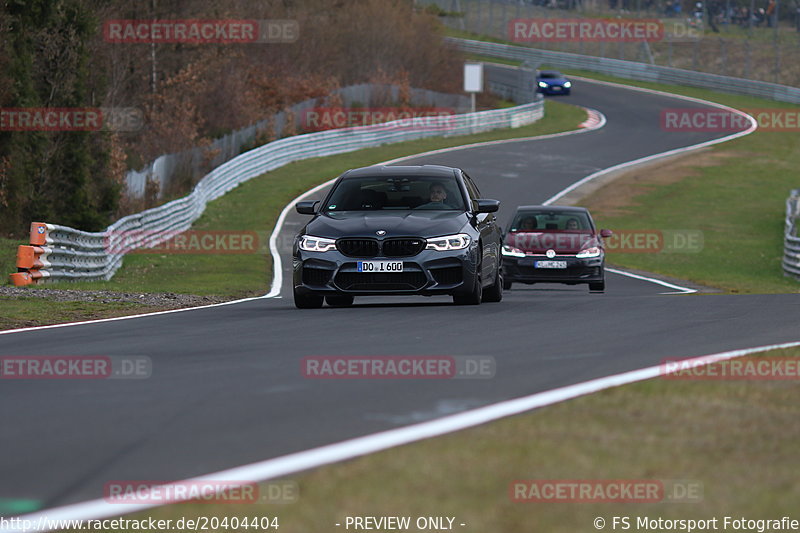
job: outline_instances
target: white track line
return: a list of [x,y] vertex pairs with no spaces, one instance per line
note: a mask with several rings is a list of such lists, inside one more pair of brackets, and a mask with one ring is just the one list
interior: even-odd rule
[[[425,422],[364,436],[210,474],[176,483],[186,483],[200,481],[217,481],[250,483],[278,478],[326,465],[476,426],[607,389],[658,377],[663,374],[663,365],[658,365],[614,375],[498,403]],[[80,520],[97,519],[126,514],[158,506],[158,504],[114,504],[101,499],[59,507],[25,515],[19,518],[35,524],[49,520]],[[800,341],[762,346],[717,353],[683,360],[695,365],[708,364],[765,351],[800,346]],[[1,532],[25,533],[21,527],[0,529]],[[46,526],[38,531],[49,530]]]
[[676,292],[660,293],[663,294],[686,294],[699,292],[697,290],[673,284],[659,279],[636,274],[622,270],[609,267],[605,267],[605,271],[614,273],[620,275],[661,285],[669,288],[676,289]]

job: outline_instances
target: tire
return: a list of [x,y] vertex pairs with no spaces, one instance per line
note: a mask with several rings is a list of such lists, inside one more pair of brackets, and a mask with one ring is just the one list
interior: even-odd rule
[[480,305],[483,297],[483,287],[481,287],[481,270],[483,267],[483,253],[479,248],[478,252],[478,256],[481,260],[475,270],[475,279],[470,292],[464,293],[457,293],[453,295],[453,303],[457,305]]
[[323,304],[324,298],[325,297],[314,294],[305,294],[299,293],[294,289],[293,294],[295,306],[299,309],[312,309],[321,308]]
[[502,301],[503,293],[503,279],[499,266],[496,270],[495,279],[493,285],[484,290],[482,296],[482,300],[485,302],[489,302],[494,303]]
[[510,290],[513,282],[504,278],[503,279],[503,283],[502,281],[504,291],[505,290]]
[[479,305],[481,302],[483,293],[481,279],[481,273],[482,265],[480,262],[477,266],[476,273],[473,286],[471,291],[467,293],[459,293],[453,294],[453,300],[456,305]]
[[326,296],[325,300],[328,305],[332,307],[347,307],[352,305],[354,301],[354,297],[347,295],[334,295],[330,296]]
[[592,292],[604,292],[605,290],[605,284],[604,279],[603,281],[597,282],[589,283],[589,290]]

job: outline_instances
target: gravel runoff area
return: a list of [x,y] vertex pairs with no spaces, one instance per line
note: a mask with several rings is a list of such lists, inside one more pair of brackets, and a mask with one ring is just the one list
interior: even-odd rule
[[107,303],[131,303],[162,308],[181,308],[206,305],[223,302],[233,299],[216,296],[203,296],[187,294],[167,293],[133,293],[102,290],[41,289],[0,286],[0,299],[20,299],[39,298],[62,302],[73,301]]

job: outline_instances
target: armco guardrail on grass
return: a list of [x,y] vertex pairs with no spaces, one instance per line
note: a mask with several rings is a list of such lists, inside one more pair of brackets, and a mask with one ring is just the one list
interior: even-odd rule
[[541,50],[528,47],[477,41],[457,38],[446,38],[464,52],[517,61],[527,61],[534,64],[545,64],[563,68],[571,68],[607,74],[622,78],[703,88],[735,94],[759,97],[779,101],[800,104],[800,88],[763,82],[630,61],[552,51]]
[[189,195],[156,208],[122,218],[103,232],[89,233],[67,227],[35,222],[31,227],[31,246],[19,247],[17,262],[18,272],[10,275],[14,285],[26,285],[45,280],[109,280],[121,265],[125,252],[138,248],[153,247],[188,229],[203,212],[208,202],[221,196],[245,181],[294,161],[343,153],[369,147],[429,137],[473,134],[499,128],[517,127],[535,122],[544,115],[543,99],[537,98],[535,102],[511,108],[448,116],[401,120],[367,126],[331,130],[280,139],[245,153],[219,166],[203,178]]
[[800,223],[800,189],[795,189],[791,193],[786,203],[786,215],[784,245],[783,269],[785,274],[800,279],[800,226],[797,225]]

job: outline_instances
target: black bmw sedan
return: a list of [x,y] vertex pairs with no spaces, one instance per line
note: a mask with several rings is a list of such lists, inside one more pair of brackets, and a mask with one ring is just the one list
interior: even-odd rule
[[296,209],[300,214],[315,215],[296,237],[293,249],[293,287],[295,305],[299,308],[319,308],[325,300],[331,306],[351,306],[355,296],[374,295],[452,295],[455,304],[479,304],[483,301],[497,302],[502,299],[501,258],[502,235],[494,214],[499,209],[499,201],[482,198],[474,182],[462,169],[428,165],[424,166],[379,166],[348,170],[336,180],[323,202],[297,202]]

